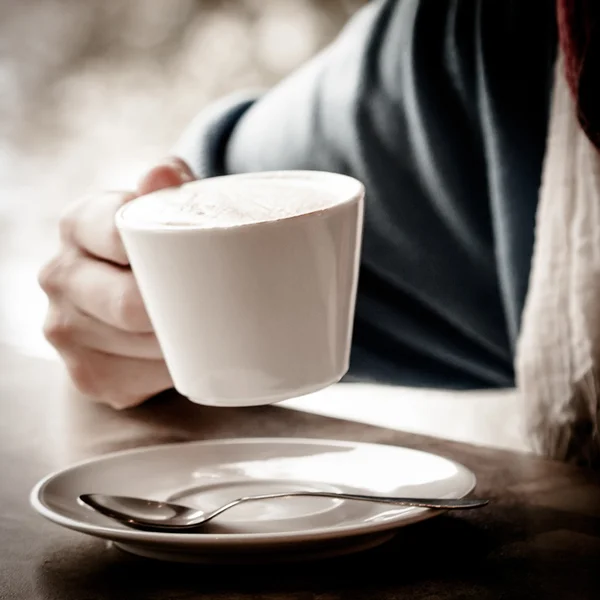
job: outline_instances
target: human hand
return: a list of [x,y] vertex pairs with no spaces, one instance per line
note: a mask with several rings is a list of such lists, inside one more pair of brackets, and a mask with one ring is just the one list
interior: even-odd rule
[[85,198],[70,206],[60,220],[61,250],[40,272],[39,283],[49,299],[49,307],[44,327],[44,335],[60,354],[75,385],[81,392],[98,401],[119,409],[135,406],[173,385],[114,222],[115,213],[125,203],[136,197],[159,189],[177,186],[194,179],[192,172],[182,160],[174,158],[154,168],[142,178],[135,192],[108,192]]

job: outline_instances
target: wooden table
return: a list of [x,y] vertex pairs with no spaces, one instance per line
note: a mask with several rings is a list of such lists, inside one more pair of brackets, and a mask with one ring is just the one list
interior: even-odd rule
[[[168,393],[135,410],[119,413],[90,403],[71,392],[57,363],[27,358],[0,346],[0,600],[178,599],[345,600],[447,599],[600,599],[600,480],[596,473],[519,454],[442,441],[277,408],[213,409],[199,407]],[[393,541],[373,551],[317,563],[270,567],[210,567],[158,563],[123,554],[99,540],[65,530],[38,517],[28,505],[28,493],[38,478],[71,462],[110,451],[142,445],[234,436],[288,436],[323,437],[395,444],[427,450],[456,459],[475,471],[479,479],[478,493],[494,498],[492,506],[482,510],[444,516],[400,530]]]

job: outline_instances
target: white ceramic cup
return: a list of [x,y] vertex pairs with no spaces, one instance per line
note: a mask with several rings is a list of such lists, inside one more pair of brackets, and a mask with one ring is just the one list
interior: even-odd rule
[[[292,186],[307,181],[337,195],[336,205],[315,212],[269,221],[229,227],[207,227],[139,223],[127,218],[127,203],[117,213],[116,222],[144,302],[176,389],[195,403],[217,406],[246,406],[272,403],[314,392],[339,381],[348,370],[358,275],[364,204],[364,186],[355,179],[334,173],[306,171],[275,172],[237,175],[208,179],[213,186],[229,178],[275,178]],[[180,190],[173,188],[157,194],[177,194]],[[202,181],[185,185],[203,185]]]

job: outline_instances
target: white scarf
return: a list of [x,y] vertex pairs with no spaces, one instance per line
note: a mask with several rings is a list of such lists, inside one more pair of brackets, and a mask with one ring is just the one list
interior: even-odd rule
[[577,120],[575,104],[564,74],[564,58],[560,54],[556,67],[550,121],[536,226],[536,235],[528,293],[524,310],[516,360],[517,383],[526,406],[527,429],[535,450],[550,457],[596,466],[600,465],[599,405],[600,375],[600,155],[585,135]]

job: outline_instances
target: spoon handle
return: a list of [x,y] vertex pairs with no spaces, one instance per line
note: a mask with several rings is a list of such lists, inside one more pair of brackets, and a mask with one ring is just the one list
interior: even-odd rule
[[[235,504],[244,502],[293,497],[324,497],[329,498],[371,502],[411,507],[418,507],[436,509],[471,509],[481,507],[488,504],[490,500],[484,499],[465,498],[455,499],[442,499],[420,498],[377,496],[337,492],[303,491],[283,493],[277,493],[265,495],[243,497],[235,501]],[[228,507],[231,507],[232,502]]]

